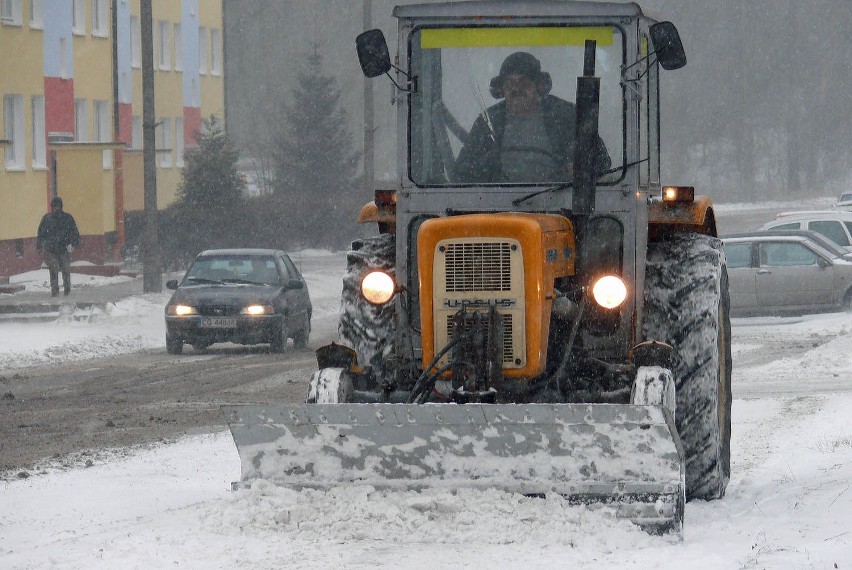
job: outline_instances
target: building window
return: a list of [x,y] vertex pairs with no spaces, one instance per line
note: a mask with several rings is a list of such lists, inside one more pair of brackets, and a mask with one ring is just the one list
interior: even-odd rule
[[210,29],[210,40],[211,44],[210,48],[211,56],[211,74],[218,76],[222,75],[222,32],[218,29]]
[[174,69],[177,71],[183,71],[183,57],[182,34],[182,29],[181,24],[177,23],[173,27],[174,41]]
[[199,74],[208,74],[209,46],[209,40],[207,30],[205,27],[199,27],[198,31],[199,51],[198,49],[199,57]]
[[143,143],[142,118],[138,115],[134,115],[132,118],[131,149],[142,149]]
[[[107,143],[111,141],[110,133],[111,129],[111,118],[110,105],[108,101],[100,100],[102,101],[94,101],[94,133],[97,142]],[[108,169],[112,168],[112,151],[108,149],[103,151],[103,168]]]
[[24,145],[25,141],[24,126],[23,96],[18,94],[8,94],[4,96],[4,138],[11,142],[5,148],[5,162],[7,170],[19,170],[24,169],[25,152]]
[[44,0],[29,0],[29,5],[30,9],[29,16],[29,27],[35,29],[43,29],[44,25]]
[[46,143],[45,120],[45,100],[44,96],[33,96],[31,101],[32,109],[32,164],[33,168],[46,168]]
[[170,34],[171,26],[170,22],[166,21],[158,21],[156,29],[157,45],[159,46],[157,63],[160,70],[171,70],[171,38]]
[[109,30],[110,26],[109,17],[109,11],[108,0],[92,0],[91,6],[92,16],[92,35],[105,38],[109,36]]
[[140,20],[138,16],[130,16],[131,66],[134,68],[141,68],[141,33]]
[[175,165],[182,168],[184,165],[184,159],[185,141],[183,129],[184,129],[184,121],[182,117],[175,118]]
[[15,241],[15,254],[17,258],[24,258],[24,240],[18,237]]
[[170,167],[173,165],[172,150],[172,130],[171,119],[167,118],[161,118],[155,132],[155,146],[158,165],[161,167]]
[[75,118],[75,140],[78,142],[86,142],[89,140],[88,133],[88,109],[86,99],[75,99],[74,102]]
[[20,26],[22,23],[22,0],[0,0],[0,19],[4,25],[15,25]]
[[73,4],[72,29],[73,34],[78,35],[85,35],[86,31],[85,19],[86,9],[85,0],[72,0]]

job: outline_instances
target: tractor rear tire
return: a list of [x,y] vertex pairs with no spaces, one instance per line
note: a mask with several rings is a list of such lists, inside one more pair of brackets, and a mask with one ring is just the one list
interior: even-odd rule
[[343,281],[341,301],[342,306],[338,329],[340,342],[356,350],[359,366],[371,366],[378,376],[383,376],[385,358],[393,351],[395,319],[394,303],[390,302],[384,305],[374,305],[365,300],[360,291],[361,282],[364,276],[371,271],[378,270],[384,271],[394,278],[395,258],[395,234],[382,234],[353,241],[351,248],[347,255],[347,271]]
[[676,401],[675,423],[684,448],[686,468],[686,500],[699,499],[711,500],[723,497],[730,477],[731,395],[731,332],[729,314],[730,305],[724,253],[720,239],[701,234],[685,233],[649,243],[645,278],[643,332],[644,338],[661,340],[675,346],[672,369],[676,385]]

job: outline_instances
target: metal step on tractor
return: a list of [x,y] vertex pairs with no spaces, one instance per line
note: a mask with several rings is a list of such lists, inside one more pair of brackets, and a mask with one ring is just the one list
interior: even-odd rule
[[577,503],[605,505],[652,532],[681,531],[686,500],[722,498],[730,475],[731,351],[726,267],[711,203],[686,186],[662,186],[660,180],[660,73],[685,66],[686,57],[675,25],[653,19],[634,3],[527,1],[450,2],[396,7],[398,43],[394,61],[381,30],[366,31],[355,40],[365,76],[387,75],[397,88],[399,186],[380,192],[361,212],[360,221],[378,223],[379,235],[352,243],[343,289],[338,342],[320,348],[305,405],[228,406],[224,408],[242,463],[242,485],[261,478],[295,488],[326,488],[355,482],[382,489],[495,488],[526,494],[559,493]]

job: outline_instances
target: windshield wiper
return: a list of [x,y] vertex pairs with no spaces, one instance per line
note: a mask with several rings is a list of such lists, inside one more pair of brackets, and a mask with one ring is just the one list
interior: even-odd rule
[[524,196],[516,199],[512,201],[512,206],[517,206],[523,202],[538,195],[546,193],[553,192],[573,187],[573,180],[562,184],[542,190],[531,193]]
[[259,285],[264,286],[268,284],[262,283],[250,280],[239,278],[227,278],[222,280],[222,283],[233,283],[240,284]]
[[222,284],[222,282],[217,280],[214,280],[200,277],[196,277],[192,276],[194,277],[188,277],[187,276],[186,281],[191,281],[200,283],[215,284]]
[[[512,206],[517,206],[529,199],[542,194],[567,189],[573,187],[573,180],[539,191],[534,192],[512,201]],[[613,168],[599,174],[596,179],[596,182],[607,175],[639,164],[648,160],[647,158]]]

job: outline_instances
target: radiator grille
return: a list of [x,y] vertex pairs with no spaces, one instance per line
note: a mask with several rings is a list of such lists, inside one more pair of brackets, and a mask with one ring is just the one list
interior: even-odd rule
[[[503,332],[502,363],[512,363],[514,360],[513,345],[513,338],[512,334],[513,330],[511,314],[502,314]],[[451,315],[447,320],[446,325],[447,336],[448,342],[452,340],[453,334],[453,323]]]
[[239,315],[243,305],[201,305],[196,307],[197,313],[202,316],[230,316]]
[[446,292],[510,291],[512,281],[510,259],[511,245],[505,242],[483,242],[481,243],[454,243],[446,245],[445,260]]

